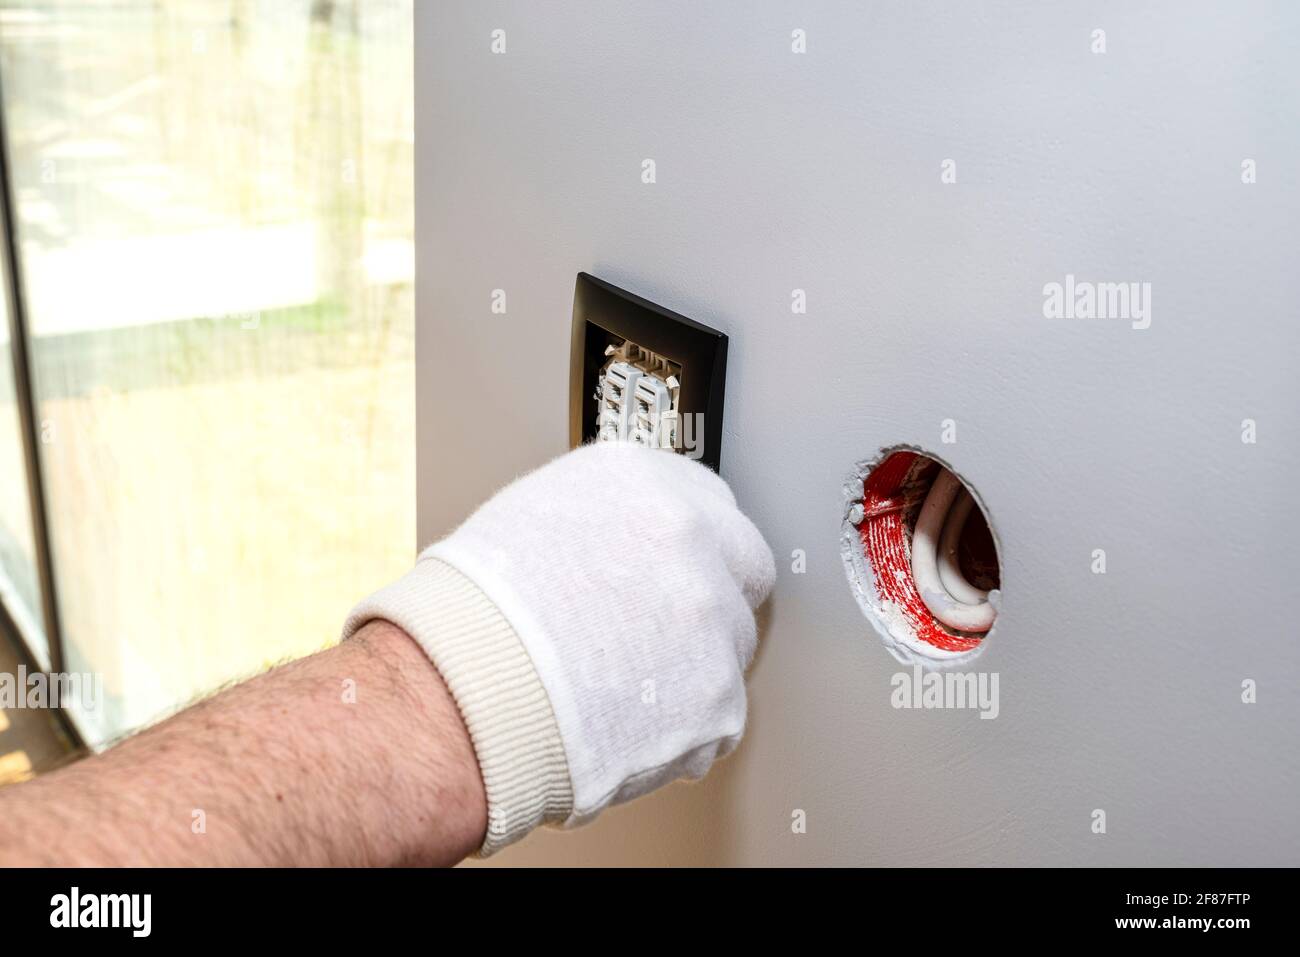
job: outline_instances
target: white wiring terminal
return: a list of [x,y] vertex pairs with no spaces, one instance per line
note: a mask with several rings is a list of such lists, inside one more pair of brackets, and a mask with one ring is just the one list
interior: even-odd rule
[[598,404],[597,438],[601,441],[624,441],[674,450],[678,444],[679,366],[629,341],[620,344],[607,347],[606,354],[609,358],[599,375],[595,399]]
[[616,360],[610,362],[603,371],[598,381],[598,400],[599,404],[598,437],[606,442],[628,437],[634,404],[633,397],[642,374],[640,370],[624,362]]

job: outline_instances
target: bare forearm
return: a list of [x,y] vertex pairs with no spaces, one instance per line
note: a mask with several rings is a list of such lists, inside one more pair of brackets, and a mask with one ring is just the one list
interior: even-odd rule
[[486,801],[472,746],[450,694],[422,651],[405,634],[385,622],[373,622],[346,643],[233,688],[100,755],[0,793],[0,865],[341,865],[454,864],[480,844],[486,825]]

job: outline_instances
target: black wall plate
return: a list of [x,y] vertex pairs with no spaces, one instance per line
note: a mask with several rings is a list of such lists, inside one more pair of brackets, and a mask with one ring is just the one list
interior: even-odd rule
[[693,430],[693,437],[702,449],[699,461],[718,472],[720,464],[725,378],[728,339],[725,334],[651,302],[586,273],[578,273],[574,295],[570,393],[570,443],[575,447],[597,436],[597,407],[594,397],[607,346],[628,340],[680,365],[679,413],[684,417],[691,414],[700,427]]

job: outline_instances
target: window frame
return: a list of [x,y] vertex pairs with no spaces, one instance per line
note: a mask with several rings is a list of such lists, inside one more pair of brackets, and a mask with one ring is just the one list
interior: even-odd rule
[[[50,674],[64,672],[66,659],[56,597],[55,574],[50,543],[49,522],[39,445],[39,423],[31,374],[27,316],[21,256],[16,237],[13,203],[14,198],[3,91],[3,72],[0,68],[0,253],[3,257],[3,293],[7,307],[15,398],[19,415],[25,472],[22,478],[28,498],[41,607],[36,610],[44,629]],[[36,652],[36,639],[0,597],[0,629],[11,635],[30,671],[45,671]],[[84,746],[84,739],[67,709],[61,702],[55,711],[65,732],[79,748]]]

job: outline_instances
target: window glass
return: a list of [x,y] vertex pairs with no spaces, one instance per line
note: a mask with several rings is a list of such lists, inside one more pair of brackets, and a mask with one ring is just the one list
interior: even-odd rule
[[408,568],[414,547],[412,0],[144,0],[0,2],[0,66],[14,179],[16,225],[23,265],[53,557],[68,670],[102,673],[104,700],[95,713],[77,716],[92,742],[109,740],[231,680],[333,643],[350,603]]
[[[31,512],[26,481],[26,466],[13,371],[9,316],[5,296],[0,292],[0,601],[42,668],[49,667],[48,649],[40,619],[40,594],[36,566]],[[0,272],[0,284],[8,281]]]

